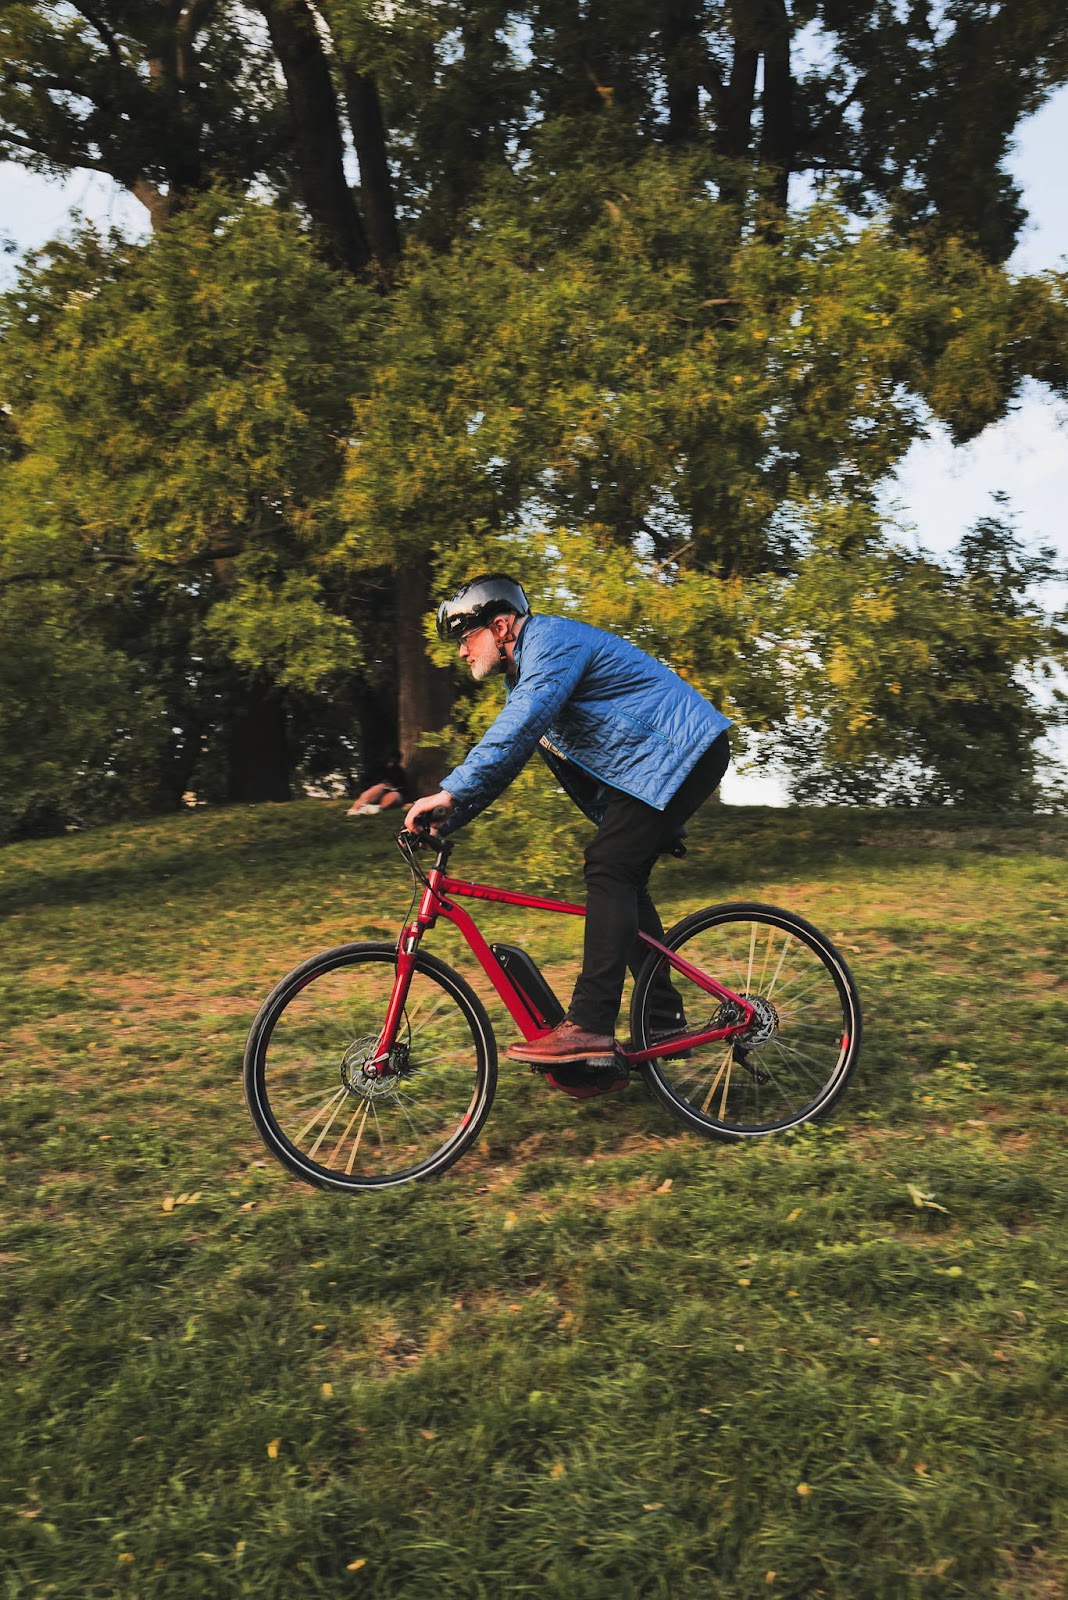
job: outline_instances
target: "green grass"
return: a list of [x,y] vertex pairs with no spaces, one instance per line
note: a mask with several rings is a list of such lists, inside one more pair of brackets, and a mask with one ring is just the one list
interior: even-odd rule
[[[868,1038],[857,1077],[830,1123],[745,1148],[707,1143],[684,1131],[644,1092],[586,1104],[547,1092],[525,1069],[503,1063],[497,1101],[477,1146],[442,1180],[363,1199],[329,1196],[294,1184],[257,1145],[240,1100],[239,1061],[250,1016],[275,979],[311,951],[352,937],[393,935],[410,890],[385,817],[356,830],[336,807],[309,804],[196,814],[1,852],[6,964],[0,987],[3,1423],[0,1597],[113,1597],[557,1597],[561,1600],[982,1597],[1053,1600],[1065,1592],[1065,1040],[1065,824],[1052,821],[892,813],[711,810],[694,828],[690,856],[659,869],[658,901],[673,916],[718,899],[756,897],[800,909],[846,948],[864,1000]],[[522,937],[565,995],[580,924],[478,907],[488,937]],[[456,862],[469,875],[537,887],[522,861],[509,862],[506,812],[466,842]],[[461,955],[451,930],[437,929],[429,946],[449,960]],[[480,979],[503,1045],[509,1022]]]

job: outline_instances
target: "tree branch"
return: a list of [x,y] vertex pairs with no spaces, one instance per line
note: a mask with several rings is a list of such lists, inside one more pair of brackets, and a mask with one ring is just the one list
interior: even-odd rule
[[53,90],[60,93],[70,93],[99,105],[94,96],[89,93],[83,81],[54,74],[35,75],[20,66],[10,65],[5,70],[5,77],[9,83],[22,85],[31,90]]
[[148,210],[153,231],[157,232],[170,218],[172,210],[172,201],[170,196],[163,194],[158,187],[149,180],[141,176],[123,185]]
[[97,16],[93,9],[81,0],[70,0],[73,7],[94,29],[105,45],[114,64],[121,67],[123,63],[122,55],[115,35],[103,20]]
[[112,171],[103,160],[94,159],[83,152],[75,151],[65,156],[62,162],[58,161],[53,152],[41,145],[25,137],[5,129],[0,131],[0,150],[7,143],[26,150],[44,159],[57,169],[82,168],[101,172],[113,177]]

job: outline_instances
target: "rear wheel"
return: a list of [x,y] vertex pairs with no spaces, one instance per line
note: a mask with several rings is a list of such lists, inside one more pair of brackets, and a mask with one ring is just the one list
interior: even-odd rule
[[[841,1096],[858,1059],[861,1036],[861,1009],[855,984],[842,956],[818,930],[791,912],[753,902],[711,907],[685,918],[666,934],[663,943],[754,1006],[756,1015],[746,1034],[658,1057],[646,1067],[646,1080],[662,1103],[692,1129],[711,1137],[737,1141],[785,1130],[824,1115]],[[635,1048],[647,1048],[663,1038],[672,1015],[684,1019],[673,1026],[691,1034],[729,1025],[739,1015],[737,1006],[706,992],[653,952],[636,982],[631,1009],[631,1033]]]
[[244,1058],[244,1090],[250,1113],[267,1147],[292,1174],[313,1185],[350,1192],[378,1189],[435,1176],[452,1164],[475,1139],[491,1107],[497,1076],[496,1046],[490,1022],[480,1001],[456,972],[432,956],[419,952],[393,1052],[384,1074],[370,1069],[395,981],[396,951],[392,944],[346,944],[311,958],[283,979],[263,1004],[250,1030]]

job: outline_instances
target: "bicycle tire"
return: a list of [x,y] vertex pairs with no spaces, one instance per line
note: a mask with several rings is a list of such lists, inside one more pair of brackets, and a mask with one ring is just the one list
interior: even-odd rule
[[[759,1002],[758,1017],[746,1037],[654,1059],[643,1070],[647,1085],[665,1107],[691,1129],[712,1138],[736,1142],[781,1132],[825,1116],[843,1095],[860,1055],[863,1017],[856,985],[843,957],[827,937],[796,913],[756,902],[733,902],[695,912],[674,925],[661,942],[740,995]],[[664,1032],[654,1013],[665,1008],[664,959],[652,951],[636,980],[631,1007],[631,1036],[636,1048],[648,1048]],[[730,1011],[671,968],[671,987],[682,1006],[690,1034],[725,1023]],[[700,1017],[698,1002],[709,1018]]]
[[[497,1083],[497,1047],[490,1020],[480,1000],[458,973],[430,954],[419,951],[394,1055],[395,1072],[384,1078],[362,1077],[361,1066],[371,1056],[385,1015],[396,966],[396,948],[393,944],[361,942],[343,945],[314,955],[284,977],[265,1000],[251,1025],[244,1056],[242,1082],[249,1113],[267,1149],[292,1175],[314,1186],[344,1192],[373,1191],[437,1176],[451,1166],[473,1143],[488,1116]],[[338,1121],[347,1125],[324,1162],[318,1155]],[[348,1160],[333,1165],[346,1149]]]

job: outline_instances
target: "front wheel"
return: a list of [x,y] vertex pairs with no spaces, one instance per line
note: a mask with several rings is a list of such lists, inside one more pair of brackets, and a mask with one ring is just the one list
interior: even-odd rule
[[267,998],[252,1024],[244,1057],[243,1082],[248,1109],[268,1149],[293,1175],[313,1185],[348,1192],[374,1190],[434,1176],[449,1167],[477,1137],[491,1106],[497,1078],[496,1042],[484,1007],[462,978],[434,956],[419,952],[388,1069],[380,1074],[370,1069],[395,982],[396,950],[391,944],[359,943],[341,946],[312,957],[284,978]]
[[[861,1039],[861,1008],[855,984],[843,958],[827,938],[799,916],[776,907],[752,903],[733,903],[704,909],[682,920],[666,934],[662,943],[753,1006],[756,1014],[747,1032],[731,1039],[666,1053],[646,1066],[646,1081],[663,1104],[693,1130],[711,1137],[736,1141],[783,1131],[824,1115],[841,1096],[858,1059]],[[694,1034],[730,1025],[737,1017],[738,1007],[706,992],[652,951],[636,982],[631,1009],[631,1033],[635,1048],[648,1048],[674,1032]]]

